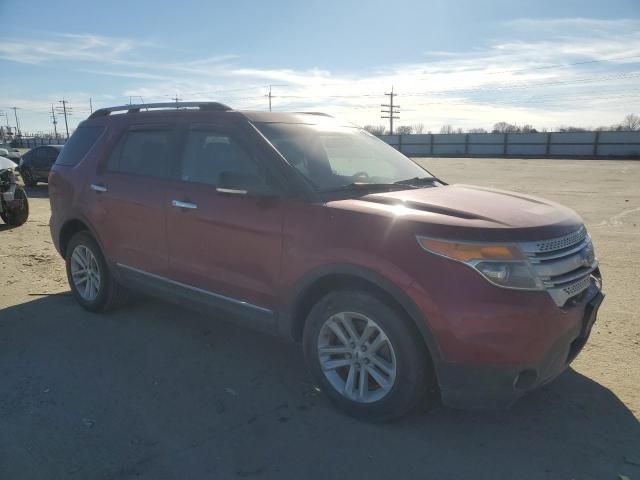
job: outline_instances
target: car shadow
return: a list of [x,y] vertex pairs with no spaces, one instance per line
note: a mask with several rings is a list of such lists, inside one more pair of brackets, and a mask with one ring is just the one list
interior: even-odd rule
[[5,454],[0,466],[0,478],[67,478],[230,478],[256,476],[263,478],[399,478],[494,479],[498,478],[545,479],[640,477],[640,467],[632,463],[640,453],[640,426],[634,414],[607,388],[571,369],[551,384],[525,397],[510,410],[497,412],[467,412],[438,407],[429,413],[417,413],[390,424],[373,424],[355,420],[336,411],[308,378],[299,347],[180,307],[143,299],[110,314],[93,314],[80,309],[69,293],[38,298],[0,310],[0,451]]

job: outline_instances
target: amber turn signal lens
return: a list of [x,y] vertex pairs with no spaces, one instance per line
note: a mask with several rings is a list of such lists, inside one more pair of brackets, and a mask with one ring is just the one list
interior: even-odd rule
[[487,245],[468,243],[459,243],[418,237],[419,244],[426,250],[454,259],[464,262],[472,260],[519,260],[523,259],[522,254],[518,248],[514,246],[502,245]]

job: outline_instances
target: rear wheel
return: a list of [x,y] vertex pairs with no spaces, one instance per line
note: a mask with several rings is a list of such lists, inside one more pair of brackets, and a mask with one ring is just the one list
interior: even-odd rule
[[73,236],[68,245],[65,256],[68,281],[75,299],[86,309],[92,311],[108,311],[122,304],[128,297],[128,291],[114,279],[109,270],[103,255],[97,243],[88,231],[81,231]]
[[372,295],[361,291],[344,291],[331,292],[312,308],[305,326],[304,339],[305,357],[314,377],[331,400],[341,409],[353,416],[380,421],[387,420],[404,415],[417,406],[433,383],[429,357],[422,342],[404,314]]

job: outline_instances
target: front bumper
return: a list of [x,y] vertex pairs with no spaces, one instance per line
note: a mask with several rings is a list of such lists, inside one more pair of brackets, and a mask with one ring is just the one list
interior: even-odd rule
[[442,404],[455,408],[476,409],[498,409],[508,407],[527,392],[547,383],[561,374],[578,355],[588,340],[592,327],[596,320],[598,310],[605,296],[594,282],[587,292],[582,321],[558,337],[544,355],[538,360],[524,364],[492,366],[473,364],[442,362],[438,365],[438,374]]

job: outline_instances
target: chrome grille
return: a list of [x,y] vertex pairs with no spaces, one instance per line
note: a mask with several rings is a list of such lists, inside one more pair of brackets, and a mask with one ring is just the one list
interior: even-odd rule
[[558,306],[564,306],[569,299],[578,295],[589,287],[591,274],[598,266],[590,237],[587,233],[585,227],[581,226],[578,230],[562,237],[541,241],[523,243],[519,246],[527,256],[534,272],[542,282],[545,288]]
[[582,225],[579,229],[565,236],[553,239],[534,242],[529,242],[522,245],[524,248],[525,252],[540,253],[549,252],[566,248],[576,244],[584,240],[587,235],[586,228]]

